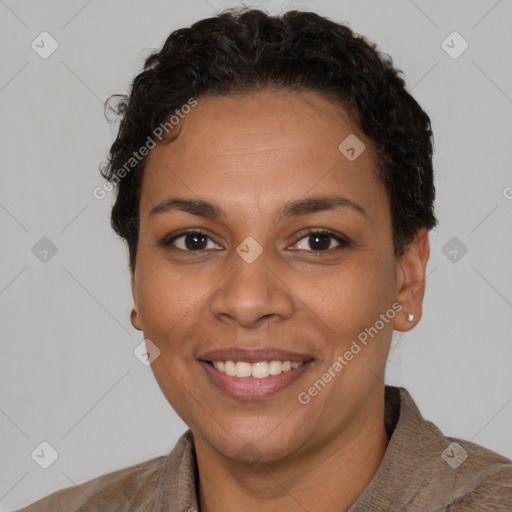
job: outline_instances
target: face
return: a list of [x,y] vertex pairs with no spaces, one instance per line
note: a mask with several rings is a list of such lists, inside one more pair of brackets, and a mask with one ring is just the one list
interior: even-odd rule
[[[256,455],[262,462],[283,460],[316,450],[341,432],[348,432],[364,425],[382,394],[384,371],[393,328],[401,330],[405,310],[399,313],[396,304],[407,276],[394,256],[389,203],[385,189],[375,176],[375,162],[371,145],[342,107],[314,92],[293,93],[267,90],[256,95],[231,97],[203,97],[174,130],[180,131],[176,141],[153,148],[147,160],[140,198],[140,232],[136,265],[132,280],[135,316],[131,320],[161,352],[151,365],[162,392],[199,441],[216,453],[240,462]],[[350,135],[366,145],[362,153],[341,150],[337,147]]]

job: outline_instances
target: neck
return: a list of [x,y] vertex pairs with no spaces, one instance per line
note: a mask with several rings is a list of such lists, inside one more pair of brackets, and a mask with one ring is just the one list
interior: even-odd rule
[[318,447],[292,459],[253,466],[233,462],[214,451],[200,439],[196,437],[196,453],[199,471],[199,507],[202,512],[238,512],[248,510],[285,511],[308,510],[321,510],[325,512],[345,511],[353,504],[374,476],[384,456],[389,440],[384,421],[384,401],[382,392],[377,403],[373,402],[369,411],[361,417],[361,421],[353,422],[342,432]]

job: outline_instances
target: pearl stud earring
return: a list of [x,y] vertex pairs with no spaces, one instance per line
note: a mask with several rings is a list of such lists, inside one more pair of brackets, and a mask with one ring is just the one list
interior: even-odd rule
[[412,322],[414,318],[414,315],[409,313],[407,317],[407,320],[410,322]]

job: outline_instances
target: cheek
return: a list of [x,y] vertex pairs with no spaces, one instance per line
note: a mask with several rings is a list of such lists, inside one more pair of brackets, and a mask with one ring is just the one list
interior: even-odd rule
[[[150,339],[161,351],[158,363],[164,362],[166,368],[171,369],[175,372],[180,368],[174,368],[175,356],[183,350],[180,332],[193,318],[193,308],[199,298],[195,294],[199,294],[198,287],[190,286],[188,279],[184,279],[179,272],[171,271],[161,265],[147,265],[138,284],[137,297],[144,335],[145,339]],[[160,378],[166,378],[164,373]]]
[[197,315],[197,310],[201,307],[202,299],[213,285],[212,277],[210,273],[182,266],[173,266],[160,262],[145,265],[138,287],[138,298],[140,310],[145,321],[150,328],[168,329],[186,317]]
[[293,288],[306,307],[306,311],[310,311],[315,322],[315,316],[325,333],[331,338],[336,335],[338,341],[349,341],[367,326],[369,322],[373,323],[380,313],[388,307],[385,286],[382,282],[383,276],[379,274],[379,269],[372,258],[366,258],[362,256],[338,267],[334,267],[332,272],[306,276],[302,275]]
[[156,263],[144,266],[144,274],[139,283],[138,294],[139,308],[143,322],[144,337],[152,341],[161,352],[151,365],[152,371],[162,392],[172,406],[185,422],[191,421],[189,415],[190,403],[200,402],[200,397],[197,393],[197,372],[200,368],[195,368],[197,363],[192,356],[194,339],[197,337],[201,324],[199,317],[201,310],[205,308],[204,298],[205,292],[212,283],[204,274],[197,272],[193,275],[178,268],[171,268],[167,264]]
[[183,394],[182,385],[187,389],[193,389],[195,381],[196,361],[194,355],[197,349],[198,340],[202,340],[211,332],[209,328],[213,325],[208,302],[212,290],[222,284],[222,270],[206,266],[182,265],[171,265],[166,261],[141,258],[140,277],[138,284],[138,302],[143,325],[144,337],[151,340],[160,350],[160,355],[153,367],[153,371],[166,396],[170,398],[168,393],[172,393]]

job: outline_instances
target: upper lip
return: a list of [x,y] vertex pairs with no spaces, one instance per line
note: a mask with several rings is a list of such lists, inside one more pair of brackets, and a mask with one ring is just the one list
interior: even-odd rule
[[210,361],[227,361],[227,360],[248,362],[253,363],[263,361],[270,361],[275,360],[295,362],[302,362],[314,358],[310,355],[291,352],[276,348],[271,348],[249,349],[237,347],[211,350],[201,353],[198,357],[199,360]]

